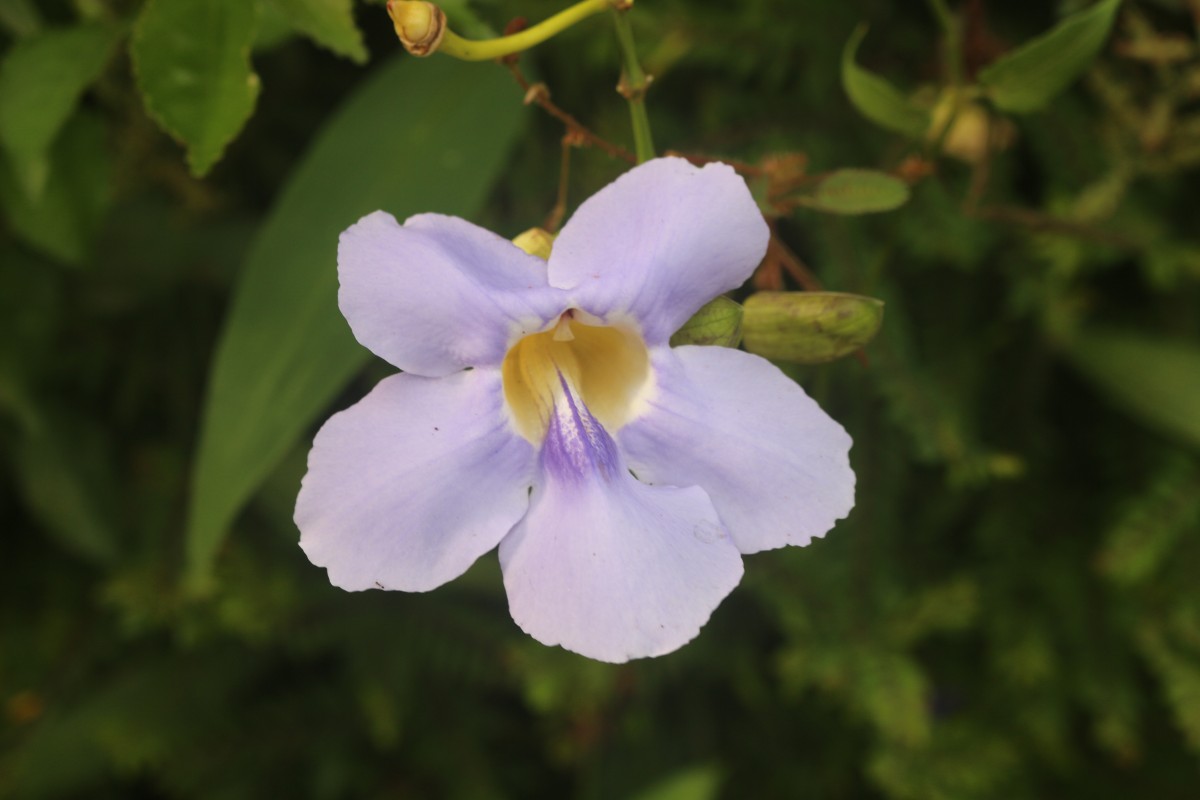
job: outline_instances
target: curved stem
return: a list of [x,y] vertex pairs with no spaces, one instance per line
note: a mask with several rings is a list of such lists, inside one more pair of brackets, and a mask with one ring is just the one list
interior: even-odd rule
[[481,61],[495,59],[521,52],[543,42],[575,24],[610,7],[611,0],[583,0],[538,24],[511,35],[487,40],[467,40],[447,29],[438,48],[439,52],[467,61]]

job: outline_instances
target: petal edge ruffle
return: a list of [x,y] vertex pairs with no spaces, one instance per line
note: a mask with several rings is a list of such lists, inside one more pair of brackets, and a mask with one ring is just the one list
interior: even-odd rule
[[331,583],[349,591],[375,588],[425,592],[460,576],[481,555],[494,547],[525,513],[537,459],[532,447],[511,429],[503,413],[499,374],[494,370],[474,370],[435,380],[401,373],[382,380],[362,401],[329,419],[316,436],[295,510],[295,521],[301,532],[300,545],[314,564],[327,568]]
[[704,488],[738,548],[744,554],[791,545],[803,545],[825,533],[854,506],[855,477],[847,457],[852,442],[847,432],[775,366],[758,356],[722,347],[682,347],[673,349],[658,348],[652,357],[658,374],[658,394],[644,415],[620,430],[617,439],[635,474],[649,483]]

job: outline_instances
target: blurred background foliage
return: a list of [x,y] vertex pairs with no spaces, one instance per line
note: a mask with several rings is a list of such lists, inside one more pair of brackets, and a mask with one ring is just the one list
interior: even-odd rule
[[[630,16],[653,87],[646,101],[659,148],[742,162],[768,208],[771,175],[816,188],[806,200],[774,209],[778,248],[753,281],[758,289],[826,288],[885,300],[883,330],[861,358],[784,367],[854,434],[859,506],[821,542],[747,558],[747,577],[694,643],[665,658],[612,667],[534,643],[510,621],[494,556],[433,594],[342,593],[302,556],[290,515],[311,434],[328,414],[359,399],[389,368],[356,346],[335,309],[336,234],[369,210],[455,212],[511,237],[544,219],[556,201],[564,128],[532,106],[504,68],[403,55],[381,4],[338,0],[0,0],[0,751],[0,795],[18,797],[810,798],[1195,798],[1200,763],[1200,3],[1195,1],[639,0]],[[598,16],[522,57],[525,74],[547,83],[553,100],[609,141],[632,148],[611,22]],[[549,0],[456,0],[444,4],[456,31],[485,37],[519,16],[536,22],[562,7]],[[845,193],[821,195],[821,176],[845,167],[873,169],[903,184],[882,214],[845,214]],[[1036,64],[994,65],[1071,15],[1110,16],[1083,45],[1034,47]],[[571,148],[569,206],[627,168],[598,148]]]

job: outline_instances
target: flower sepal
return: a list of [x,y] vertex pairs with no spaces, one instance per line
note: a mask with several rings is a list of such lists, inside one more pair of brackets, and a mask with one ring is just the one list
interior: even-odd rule
[[742,339],[742,326],[744,311],[740,304],[724,296],[719,296],[701,308],[677,331],[670,337],[670,346],[692,345],[719,346],[736,348]]

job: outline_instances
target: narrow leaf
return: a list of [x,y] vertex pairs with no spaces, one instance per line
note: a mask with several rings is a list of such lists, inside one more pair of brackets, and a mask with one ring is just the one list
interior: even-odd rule
[[433,211],[469,216],[477,210],[501,169],[522,117],[521,106],[502,70],[485,70],[451,59],[394,62],[378,72],[329,123],[291,179],[252,245],[212,367],[199,448],[194,466],[192,499],[187,530],[188,579],[193,589],[205,588],[217,551],[235,514],[295,442],[370,357],[355,340],[337,309],[336,249],[339,233],[366,213],[382,208],[402,219],[416,212]]
[[1078,78],[1099,53],[1111,30],[1121,0],[1102,0],[1089,8],[1068,17],[1049,32],[1028,42],[1008,53],[979,72],[978,79],[992,101],[1000,109],[1016,113],[1032,112],[1041,108]]
[[843,88],[853,104],[863,116],[882,127],[915,138],[924,137],[930,126],[930,117],[927,111],[915,106],[885,79],[859,66],[856,62],[856,53],[867,32],[866,26],[860,26],[850,37],[843,52],[841,75]]
[[57,136],[85,90],[100,74],[120,34],[117,27],[89,25],[67,29],[51,30],[17,42],[0,63],[0,140],[16,172],[21,185],[31,201],[37,201],[45,187],[49,170],[49,152]]
[[1093,331],[1079,335],[1068,347],[1067,354],[1074,365],[1099,389],[1127,412],[1144,423],[1193,446],[1200,447],[1200,345],[1159,339],[1132,332],[1116,331]]
[[355,24],[351,0],[271,0],[272,4],[285,16],[293,27],[320,45],[339,55],[361,64],[368,59],[361,32]]
[[836,214],[853,215],[894,210],[907,202],[910,194],[908,185],[901,180],[885,173],[863,169],[841,169],[833,172],[819,183],[811,196],[798,198],[803,205],[812,209]]
[[260,87],[258,77],[251,69],[249,55],[256,28],[256,4],[242,0],[150,0],[143,8],[136,25],[131,50],[135,73],[147,110],[165,130],[186,146],[189,166],[194,174],[202,177],[219,160],[229,142],[237,135],[253,111]]

